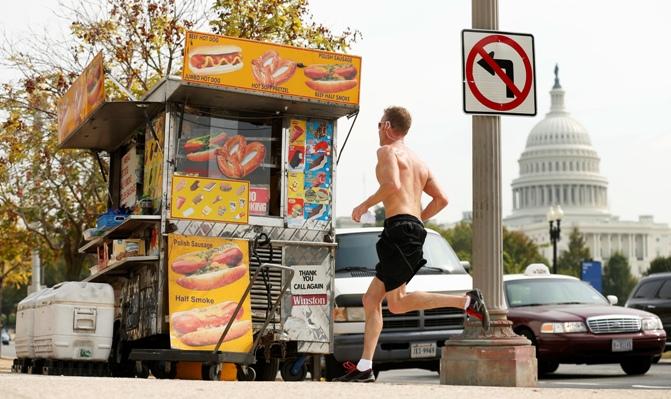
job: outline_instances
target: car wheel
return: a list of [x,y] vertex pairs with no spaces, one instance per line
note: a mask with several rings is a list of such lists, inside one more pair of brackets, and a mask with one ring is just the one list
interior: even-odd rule
[[558,362],[550,361],[543,361],[539,360],[538,363],[538,371],[539,375],[554,373],[558,368],[559,367],[559,363]]
[[622,370],[628,375],[642,375],[646,373],[650,368],[652,364],[652,358],[639,358],[625,361],[620,363]]
[[661,355],[659,355],[654,357],[653,356],[652,363],[656,364],[659,363],[660,359],[661,359]]
[[554,361],[542,360],[538,359],[538,349],[536,339],[532,331],[528,329],[524,328],[517,331],[518,334],[523,336],[529,340],[536,348],[536,352],[538,372],[538,376],[555,372],[559,367],[559,363]]

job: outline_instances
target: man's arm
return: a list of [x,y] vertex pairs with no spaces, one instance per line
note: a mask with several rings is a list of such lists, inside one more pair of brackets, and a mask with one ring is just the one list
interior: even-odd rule
[[384,146],[377,151],[378,162],[376,168],[376,173],[380,186],[376,192],[369,197],[353,210],[352,217],[354,221],[359,222],[362,215],[367,212],[369,208],[382,201],[389,196],[400,190],[400,174],[394,150],[388,146]]
[[431,202],[428,205],[422,212],[421,216],[422,222],[430,219],[448,205],[448,198],[440,188],[431,171],[429,171],[429,175],[423,191],[432,198]]

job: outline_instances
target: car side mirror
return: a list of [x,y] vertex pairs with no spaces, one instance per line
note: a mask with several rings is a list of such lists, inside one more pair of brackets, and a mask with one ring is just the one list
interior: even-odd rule
[[465,270],[470,274],[471,270],[471,266],[469,261],[460,261],[460,263]]
[[618,297],[614,295],[607,295],[607,298],[610,304],[613,305],[617,305],[618,301]]

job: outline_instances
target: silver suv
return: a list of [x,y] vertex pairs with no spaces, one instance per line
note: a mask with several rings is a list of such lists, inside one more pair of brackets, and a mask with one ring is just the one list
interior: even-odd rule
[[[359,228],[355,229],[338,229],[335,234],[338,245],[336,256],[334,328],[334,353],[326,357],[326,378],[329,380],[346,373],[341,364],[347,360],[355,362],[360,358],[363,344],[364,316],[362,297],[375,274],[375,267],[378,262],[375,246],[382,228]],[[392,314],[383,303],[383,328],[373,359],[375,375],[384,370],[407,368],[422,368],[438,371],[441,347],[448,338],[462,333],[465,316],[463,309],[443,308],[399,314]],[[439,292],[460,295],[472,288],[472,278],[466,271],[447,241],[435,231],[427,229],[427,236],[423,250],[427,263],[408,284],[407,291]]]

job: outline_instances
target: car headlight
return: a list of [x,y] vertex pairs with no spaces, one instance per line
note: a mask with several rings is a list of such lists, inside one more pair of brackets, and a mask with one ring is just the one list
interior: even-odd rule
[[335,307],[333,313],[333,317],[334,321],[339,322],[361,322],[365,321],[365,313],[363,307]]
[[541,333],[572,333],[587,332],[587,329],[584,323],[580,321],[574,322],[555,322],[543,323],[541,326]]
[[641,323],[642,331],[652,331],[663,330],[663,326],[661,321],[659,317],[655,317],[651,318],[648,318],[642,319],[642,325]]

